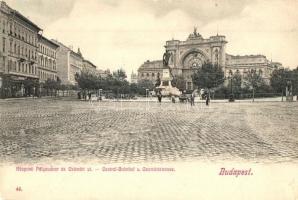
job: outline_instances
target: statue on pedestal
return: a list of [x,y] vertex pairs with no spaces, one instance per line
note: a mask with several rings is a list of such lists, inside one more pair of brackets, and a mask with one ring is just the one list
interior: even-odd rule
[[170,53],[167,49],[166,51],[163,55],[163,66],[165,67],[169,67],[169,62],[171,55],[172,57],[172,53]]
[[166,50],[166,51],[163,55],[163,68],[162,77],[160,81],[160,85],[155,88],[160,91],[163,96],[179,96],[181,93],[177,88],[172,86],[171,82],[173,78],[173,76],[171,72],[171,69],[169,65],[169,62],[173,54]]

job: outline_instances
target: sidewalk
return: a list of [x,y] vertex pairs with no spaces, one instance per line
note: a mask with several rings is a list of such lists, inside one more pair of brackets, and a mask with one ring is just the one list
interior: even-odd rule
[[[233,102],[229,102],[229,100],[227,99],[220,99],[212,100],[211,98],[211,103],[236,103],[259,102],[286,102],[286,98],[284,96],[283,101],[282,101],[282,97],[272,97],[268,98],[255,98],[253,102],[253,99],[245,99],[237,100],[237,99]],[[154,97],[150,97],[146,98],[144,97],[140,97],[136,99],[117,99],[119,100],[111,99],[103,99],[102,101],[106,102],[110,101],[108,102],[155,102],[159,101]],[[172,103],[171,99],[167,97],[165,97],[161,99],[163,103]],[[205,100],[200,100],[199,98],[195,98],[195,103],[205,103]],[[176,103],[180,103],[178,98],[176,98]]]
[[23,100],[53,100],[64,99],[69,99],[67,98],[75,99],[72,97],[57,97],[51,96],[53,97],[49,96],[45,96],[43,97],[24,97],[10,98],[0,99],[0,103],[1,101],[3,102],[8,101]]
[[[237,99],[233,102],[229,102],[229,100],[227,99],[217,99],[215,100],[211,99],[211,103],[237,103],[258,102],[286,102],[286,98],[284,97],[275,97],[272,97],[268,98],[255,98],[253,102],[253,99],[245,99],[237,100]],[[56,97],[47,96],[39,98],[35,97],[26,97],[14,98],[0,99],[0,103],[1,102],[24,100],[61,100],[80,101],[75,97],[60,97],[62,96]],[[147,97],[149,98],[144,97],[140,97],[136,99],[103,99],[102,102],[156,102],[158,101],[156,97]],[[162,98],[162,103],[172,103],[171,99],[167,97],[163,97],[165,98]],[[195,98],[195,103],[205,103],[205,100],[200,100],[199,98]],[[176,103],[180,103],[179,99],[177,97],[176,99]],[[296,99],[295,97],[293,102],[297,102],[297,97]],[[97,101],[96,99],[92,99],[92,101]],[[81,101],[85,101],[85,100],[81,100]],[[86,100],[86,101],[90,101],[88,100]]]

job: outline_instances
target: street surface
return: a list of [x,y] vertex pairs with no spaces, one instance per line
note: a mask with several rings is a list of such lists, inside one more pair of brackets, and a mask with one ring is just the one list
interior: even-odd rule
[[95,161],[101,163],[167,162],[172,161],[230,161],[275,162],[298,161],[298,102],[276,102],[212,103],[208,108],[202,103],[197,103],[194,108],[184,103],[165,103],[160,104],[156,102],[96,102],[92,103],[74,100],[27,99],[23,100],[0,100],[0,163],[31,163],[45,161],[72,161],[76,162]]

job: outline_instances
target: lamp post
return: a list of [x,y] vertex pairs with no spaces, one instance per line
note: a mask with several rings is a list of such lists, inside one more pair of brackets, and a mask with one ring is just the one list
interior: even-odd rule
[[147,101],[146,105],[146,109],[148,109],[148,105],[149,103],[148,99],[149,93],[149,89],[146,89],[146,103]]
[[232,71],[230,71],[229,74],[228,78],[230,79],[230,93],[229,102],[234,102],[235,101],[234,98],[233,91],[232,86],[233,88],[232,83],[233,85],[233,80]]
[[101,94],[102,96],[102,89],[99,89],[99,98],[100,102],[102,99]]
[[2,88],[3,84],[3,80],[1,76],[0,78],[0,98],[3,98],[3,86]]
[[148,100],[148,95],[149,89],[146,89],[146,100]]

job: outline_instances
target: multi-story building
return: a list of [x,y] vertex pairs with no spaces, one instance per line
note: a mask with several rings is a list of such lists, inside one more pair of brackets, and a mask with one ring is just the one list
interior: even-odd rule
[[89,72],[95,74],[96,74],[97,70],[95,65],[91,62],[89,60],[85,60],[84,58],[83,63],[83,71]]
[[97,75],[103,78],[105,78],[109,75],[111,74],[109,70],[107,70],[97,69],[96,72]]
[[99,76],[103,78],[105,78],[110,74],[109,70],[106,70],[98,69],[91,61],[87,60],[84,59],[83,62],[83,71],[91,73],[97,76]]
[[[26,84],[27,80],[38,81],[38,62],[37,60],[38,38],[42,30],[35,24],[27,18],[17,11],[11,8],[4,2],[0,0],[0,78],[0,83],[2,95],[9,96],[20,96],[33,94],[36,88],[33,88],[31,84]],[[10,83],[6,88],[4,81],[9,79]],[[10,77],[7,79],[3,78],[5,77]]]
[[57,80],[57,77],[56,52],[59,47],[59,46],[50,40],[42,36],[40,36],[38,47],[38,72],[39,80],[40,82],[44,82],[48,79]]
[[242,75],[243,78],[246,75],[252,70],[256,71],[257,73],[261,75],[266,82],[268,82],[271,74],[272,73],[274,69],[282,67],[281,63],[274,63],[270,61],[263,55],[255,55],[235,56],[227,54],[226,58],[225,75],[227,77],[236,73],[238,73]]
[[[204,39],[195,29],[193,33],[189,35],[186,41],[174,40],[166,41],[165,49],[169,54],[169,66],[171,69],[172,76],[183,76],[188,90],[195,88],[192,81],[192,75],[195,71],[197,69],[201,67],[203,63],[210,62],[222,66],[226,76],[232,71],[233,72],[238,70],[245,74],[245,70],[249,70],[253,69],[262,74],[263,78],[268,79],[271,73],[277,65],[273,65],[272,62],[268,61],[265,56],[261,55],[243,56],[233,56],[226,53],[226,46],[227,42],[225,36],[217,35]],[[148,61],[141,65],[138,70],[138,80],[148,79],[155,83],[158,74],[162,77],[163,62],[162,60],[152,61],[153,62]]]
[[163,62],[162,60],[150,61],[148,60],[145,62],[139,67],[138,72],[138,81],[146,79],[151,81],[154,83],[157,79],[157,77],[162,75],[163,66]]
[[57,75],[60,79],[62,84],[66,84],[75,85],[78,83],[75,81],[75,77],[76,73],[80,74],[82,69],[83,69],[83,57],[79,49],[78,48],[78,52],[75,52],[70,48],[59,42],[55,40],[51,40],[53,42],[59,46],[59,47],[56,53],[57,61],[57,65],[56,63],[57,69]]
[[77,84],[76,79],[75,81],[75,76],[76,74],[80,74],[83,68],[83,57],[80,51],[80,49],[78,49],[78,52],[70,51],[69,62],[69,80],[72,85]]

